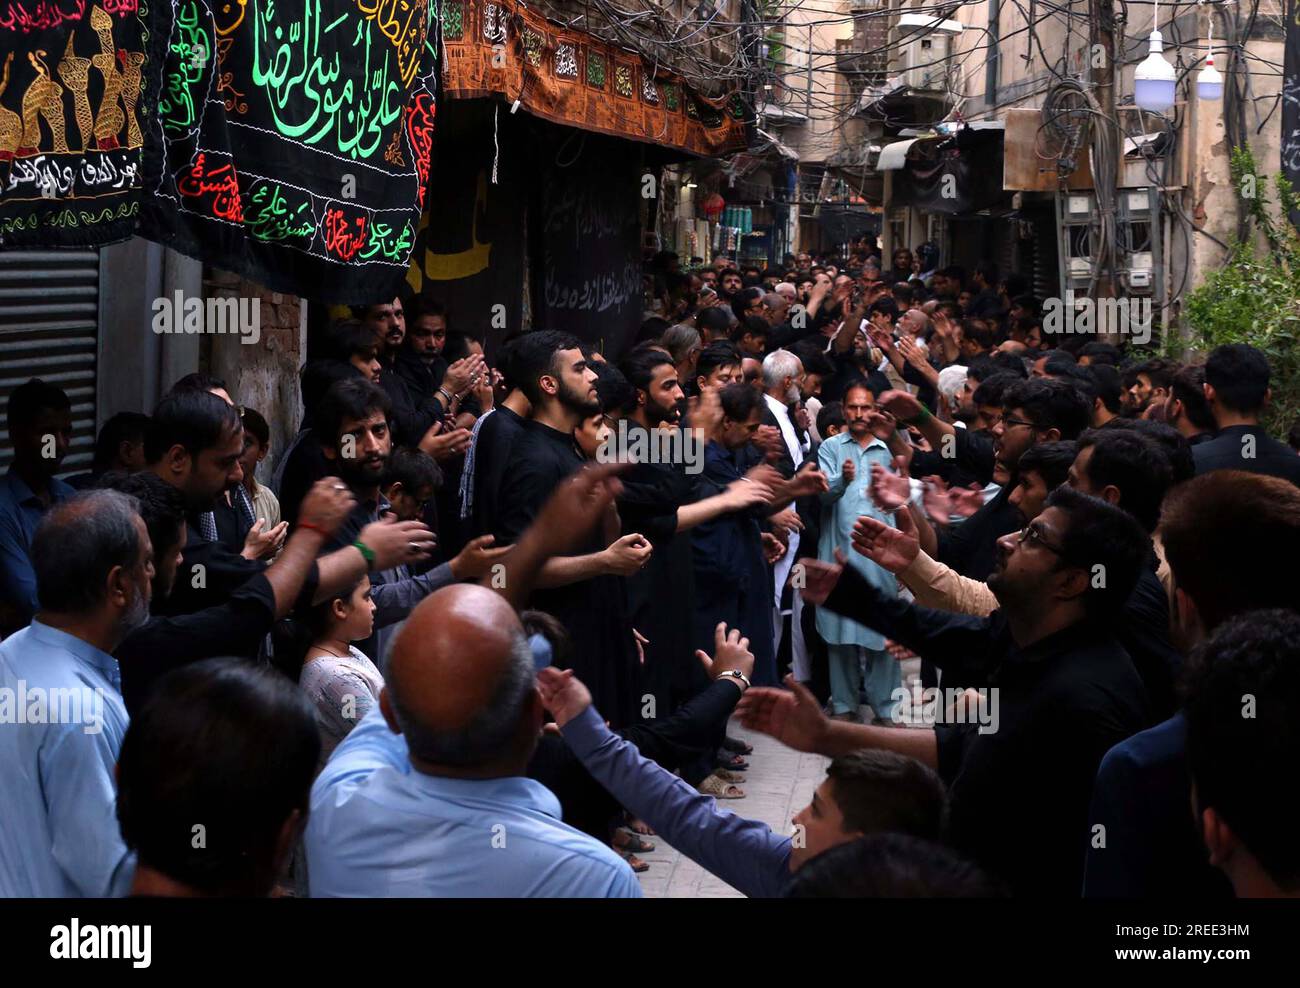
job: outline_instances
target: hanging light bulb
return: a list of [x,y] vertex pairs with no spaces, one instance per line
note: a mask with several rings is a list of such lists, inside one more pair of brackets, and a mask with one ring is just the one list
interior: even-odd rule
[[1135,102],[1141,109],[1156,111],[1166,110],[1174,104],[1176,75],[1174,68],[1162,55],[1163,47],[1162,36],[1158,30],[1153,30],[1149,38],[1150,52],[1147,58],[1139,64],[1135,72]]
[[1212,36],[1213,16],[1211,12],[1207,40],[1207,55],[1204,68],[1197,75],[1197,92],[1199,99],[1209,101],[1216,101],[1221,99],[1223,95],[1223,77],[1214,64]]
[[1149,39],[1149,55],[1135,70],[1135,89],[1134,96],[1136,105],[1144,110],[1163,111],[1174,105],[1176,74],[1174,68],[1163,56],[1163,40],[1160,32],[1155,26],[1158,22],[1158,1],[1153,19],[1153,30]]

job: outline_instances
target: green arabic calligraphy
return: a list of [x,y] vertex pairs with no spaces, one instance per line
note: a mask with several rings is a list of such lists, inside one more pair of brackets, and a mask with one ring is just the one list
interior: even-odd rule
[[[369,21],[343,14],[322,27],[320,0],[306,0],[302,21],[289,23],[287,17],[277,17],[274,0],[266,0],[254,16],[253,82],[265,90],[276,129],[284,136],[312,146],[324,142],[351,158],[370,158],[385,140],[387,128],[401,116],[402,85],[390,78],[391,52],[384,44],[382,64],[372,68],[372,45],[374,40]],[[344,73],[341,60],[355,77],[340,80]],[[352,49],[361,49],[360,66]]]
[[270,242],[286,240],[292,237],[312,238],[316,228],[310,209],[310,199],[303,200],[295,205],[289,202],[279,184],[262,183],[256,186],[250,197],[252,207],[245,213],[250,235],[257,239]]
[[408,256],[413,242],[413,232],[410,222],[406,223],[394,240],[392,228],[386,223],[376,222],[371,224],[369,240],[366,249],[359,254],[360,259],[368,260],[378,254],[389,260],[403,263]]
[[195,96],[192,89],[202,78],[212,54],[212,46],[205,31],[199,26],[198,4],[192,0],[180,7],[177,17],[175,38],[169,47],[172,56],[169,60],[165,90],[160,97],[159,108],[165,128],[175,131],[187,131],[196,124],[198,117]]

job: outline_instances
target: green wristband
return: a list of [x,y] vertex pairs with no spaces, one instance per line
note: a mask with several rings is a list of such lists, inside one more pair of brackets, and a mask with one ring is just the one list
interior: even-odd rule
[[922,403],[920,413],[907,421],[908,425],[918,425],[922,424],[932,417],[930,411]]
[[352,546],[358,549],[366,561],[368,570],[373,570],[374,564],[376,559],[376,555],[372,549],[359,540],[352,542]]

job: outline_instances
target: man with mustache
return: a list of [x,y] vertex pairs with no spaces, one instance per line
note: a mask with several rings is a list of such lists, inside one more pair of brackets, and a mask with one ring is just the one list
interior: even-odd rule
[[354,644],[367,655],[375,657],[382,666],[394,625],[403,620],[423,597],[454,581],[481,578],[506,550],[490,548],[491,535],[472,540],[457,556],[424,574],[412,575],[409,567],[426,559],[437,541],[426,528],[409,542],[406,558],[388,568],[379,568],[377,554],[359,538],[364,528],[388,515],[391,507],[380,491],[392,453],[391,406],[383,390],[368,381],[354,379],[337,382],[326,393],[313,416],[326,458],[357,499],[357,504],[332,539],[334,548],[356,545],[369,562],[372,597],[376,607],[372,637]]
[[997,540],[1000,560],[988,583],[1000,607],[985,618],[936,611],[883,595],[840,557],[839,564],[807,561],[805,598],[875,629],[908,648],[931,655],[947,677],[985,679],[992,689],[980,697],[980,717],[939,715],[932,728],[895,729],[830,721],[808,690],[790,680],[791,691],[755,688],[743,696],[737,712],[746,726],[764,731],[791,747],[832,757],[861,748],[883,749],[914,757],[935,768],[950,788],[949,838],[954,846],[1000,877],[1020,896],[1077,897],[1083,877],[1090,795],[1098,766],[1109,747],[1140,730],[1148,716],[1144,688],[1128,654],[1115,638],[1110,626],[1134,587],[1151,542],[1133,517],[1107,501],[1060,487],[1026,528]]
[[133,498],[117,492],[92,491],[56,504],[43,518],[32,541],[32,559],[39,609],[30,625],[0,643],[0,690],[28,709],[28,696],[70,696],[79,701],[74,715],[60,714],[60,701],[39,718],[7,723],[0,732],[0,792],[4,792],[4,826],[0,828],[0,895],[7,897],[101,897],[125,894],[135,865],[121,838],[114,814],[114,769],[128,723],[117,664],[111,654],[121,640],[148,617],[154,562],[150,540]]
[[[651,556],[651,543],[635,531],[619,537],[618,513],[612,507],[584,547],[584,554],[550,559],[542,570],[527,606],[552,614],[564,624],[573,641],[575,668],[599,699],[600,707],[616,729],[634,721],[638,662],[623,577],[637,572]],[[577,338],[558,333],[551,338],[552,354],[539,373],[519,382],[531,406],[531,414],[513,445],[510,464],[500,482],[494,532],[500,544],[514,544],[532,523],[555,487],[586,462],[574,442],[574,431],[583,420],[600,411],[595,375]]]

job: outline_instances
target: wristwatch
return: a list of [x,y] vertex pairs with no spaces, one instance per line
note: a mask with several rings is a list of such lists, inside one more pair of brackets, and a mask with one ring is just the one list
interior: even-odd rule
[[744,674],[737,670],[732,669],[723,671],[719,674],[719,678],[724,677],[729,677],[738,680],[744,684],[744,688],[747,689],[752,685],[750,681]]

